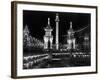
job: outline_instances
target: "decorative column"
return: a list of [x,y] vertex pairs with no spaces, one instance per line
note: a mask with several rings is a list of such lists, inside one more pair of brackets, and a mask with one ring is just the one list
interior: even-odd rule
[[55,40],[56,44],[56,48],[58,51],[59,47],[59,17],[57,12],[56,14],[56,20],[55,18],[56,26],[56,42]]

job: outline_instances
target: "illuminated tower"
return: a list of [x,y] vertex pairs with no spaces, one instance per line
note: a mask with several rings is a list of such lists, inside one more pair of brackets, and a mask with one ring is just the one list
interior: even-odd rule
[[53,39],[52,32],[53,30],[50,25],[50,18],[48,18],[48,24],[46,28],[44,28],[45,32],[44,39],[44,49],[52,49]]
[[72,22],[70,22],[70,29],[68,31],[67,41],[68,45],[67,49],[75,49],[76,47],[75,43],[74,32],[72,28]]
[[27,25],[26,25],[23,31],[24,37],[27,36],[28,38],[29,34],[29,30]]
[[89,36],[88,34],[85,34],[84,38],[84,42],[83,43],[84,47],[86,50],[90,48]]
[[26,25],[23,31],[23,40],[24,44],[22,45],[26,46],[30,45],[30,36],[29,38],[30,34],[30,33],[27,25]]
[[58,51],[59,47],[59,17],[57,12],[55,21],[56,23],[56,42],[55,40],[56,44],[56,48]]

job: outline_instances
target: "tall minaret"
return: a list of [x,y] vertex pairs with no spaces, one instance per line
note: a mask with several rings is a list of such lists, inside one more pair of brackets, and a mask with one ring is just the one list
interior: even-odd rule
[[50,18],[48,18],[48,23],[47,27],[44,28],[45,32],[44,39],[44,49],[52,49],[53,43],[53,37],[52,32],[53,30],[50,25]]
[[56,48],[58,51],[59,47],[59,17],[57,12],[56,14],[56,20],[55,18],[56,26],[56,42],[55,40],[56,44]]
[[67,41],[68,45],[68,49],[76,49],[76,44],[75,41],[76,43],[74,36],[74,32],[72,26],[72,22],[70,22],[70,29],[68,31]]

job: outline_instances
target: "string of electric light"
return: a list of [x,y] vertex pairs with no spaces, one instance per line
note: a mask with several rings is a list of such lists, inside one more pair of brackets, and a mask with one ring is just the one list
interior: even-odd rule
[[87,28],[89,27],[87,26],[79,30],[75,31],[74,32],[74,33],[82,31],[86,29]]
[[[86,29],[87,28],[89,27],[87,26],[83,28],[76,31],[73,31],[73,33],[77,33],[82,31]],[[68,35],[63,35],[64,37]]]

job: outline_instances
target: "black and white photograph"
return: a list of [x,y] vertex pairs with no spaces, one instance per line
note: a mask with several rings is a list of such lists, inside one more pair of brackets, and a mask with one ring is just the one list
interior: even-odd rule
[[73,5],[65,4],[39,3],[31,2],[20,2],[14,1],[16,2],[12,2],[12,31],[11,29],[12,35],[12,57],[11,55],[12,61],[12,77],[16,78],[37,77],[54,76],[58,76],[80,74],[86,74],[97,73],[97,7],[95,6]]
[[90,47],[91,39],[90,41],[91,33],[91,28],[90,21],[91,19],[90,14],[82,13],[75,13],[59,12],[55,12],[37,11],[33,11],[23,10],[23,69],[31,69],[46,68],[50,68],[65,67],[90,66],[91,66],[91,45]]

